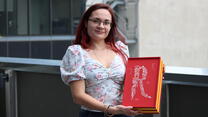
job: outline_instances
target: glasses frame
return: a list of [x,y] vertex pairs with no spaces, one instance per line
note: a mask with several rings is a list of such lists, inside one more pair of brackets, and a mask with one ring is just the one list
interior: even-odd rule
[[103,26],[110,26],[111,27],[112,26],[112,22],[110,21],[103,21],[97,18],[89,18],[88,21],[90,21],[95,24],[97,25],[101,25],[102,22]]

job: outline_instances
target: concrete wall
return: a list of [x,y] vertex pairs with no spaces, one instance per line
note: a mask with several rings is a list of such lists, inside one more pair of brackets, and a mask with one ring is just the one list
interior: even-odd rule
[[163,59],[166,65],[177,66],[200,67],[208,67],[208,21],[208,0],[139,0],[138,9],[138,16],[139,16],[138,20],[139,32],[138,31],[139,36],[138,41],[139,39],[139,56],[161,56]]

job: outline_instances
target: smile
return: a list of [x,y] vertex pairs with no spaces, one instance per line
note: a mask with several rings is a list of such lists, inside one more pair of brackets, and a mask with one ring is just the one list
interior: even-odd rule
[[95,32],[101,34],[106,33],[104,31],[100,30],[95,30]]

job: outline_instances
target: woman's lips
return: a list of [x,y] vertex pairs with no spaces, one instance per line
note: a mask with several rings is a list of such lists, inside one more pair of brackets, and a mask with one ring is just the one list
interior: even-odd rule
[[100,34],[104,34],[105,32],[101,30],[95,30],[96,33]]
[[95,32],[98,34],[105,34],[102,32]]

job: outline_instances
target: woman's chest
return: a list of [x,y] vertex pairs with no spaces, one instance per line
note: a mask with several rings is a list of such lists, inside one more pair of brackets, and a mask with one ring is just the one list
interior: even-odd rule
[[109,67],[107,68],[102,65],[102,64],[97,61],[93,60],[95,59],[87,58],[85,60],[85,64],[84,73],[86,77],[86,81],[89,85],[98,84],[104,82],[106,80],[111,80],[117,83],[122,83],[124,79],[125,70],[125,66],[122,60],[119,56],[116,56]]

